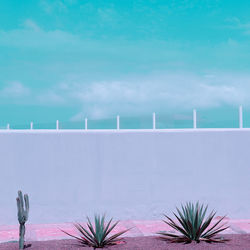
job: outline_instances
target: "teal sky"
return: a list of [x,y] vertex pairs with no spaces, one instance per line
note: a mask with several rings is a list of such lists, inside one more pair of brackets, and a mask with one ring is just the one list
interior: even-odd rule
[[[250,6],[247,0],[125,0],[22,0],[0,1],[0,127],[8,123],[16,125],[28,123],[32,121],[39,123],[50,123],[58,119],[65,122],[80,121],[87,117],[91,119],[110,119],[118,114],[122,117],[141,117],[141,123],[154,111],[159,115],[174,114],[176,119],[189,121],[193,108],[210,119],[218,119],[221,124],[237,118],[237,108],[241,103],[247,111],[250,107]],[[212,116],[210,110],[216,110]]]

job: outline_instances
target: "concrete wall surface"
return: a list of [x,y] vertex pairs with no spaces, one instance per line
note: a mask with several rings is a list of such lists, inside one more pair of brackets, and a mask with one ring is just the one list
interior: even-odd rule
[[208,204],[211,209],[215,209],[219,215],[226,215],[231,218],[245,219],[250,217],[250,129],[245,129],[194,129],[178,130],[102,131],[23,131],[0,131],[0,224],[16,224],[16,202],[17,190],[21,189],[30,196],[30,223],[49,223],[79,221],[85,220],[85,216],[105,212],[108,216],[117,219],[162,219],[162,213],[170,214],[175,207],[187,201],[200,201]]

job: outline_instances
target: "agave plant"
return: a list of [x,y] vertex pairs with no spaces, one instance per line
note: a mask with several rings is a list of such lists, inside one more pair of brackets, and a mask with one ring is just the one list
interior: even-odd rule
[[195,204],[189,202],[184,206],[180,206],[182,207],[181,211],[177,208],[178,215],[175,213],[173,213],[175,217],[179,223],[177,223],[168,216],[164,215],[167,219],[163,221],[178,232],[179,234],[170,233],[166,232],[157,232],[161,235],[160,237],[161,239],[168,240],[172,242],[189,243],[195,240],[198,244],[201,241],[210,242],[208,243],[215,242],[224,242],[227,240],[221,238],[215,237],[218,233],[223,231],[228,228],[225,223],[221,223],[225,216],[219,219],[214,225],[210,225],[216,213],[213,211],[208,215],[206,219],[205,218],[208,206],[204,207],[203,205],[200,206],[198,202],[194,205]]
[[120,236],[129,230],[129,229],[122,231],[111,236],[109,236],[112,231],[116,226],[119,222],[120,221],[118,221],[113,224],[112,223],[112,218],[111,218],[106,225],[105,220],[105,215],[101,216],[100,215],[96,215],[94,219],[95,223],[94,227],[90,220],[88,216],[87,219],[87,229],[82,226],[81,224],[77,223],[74,224],[75,228],[77,229],[80,234],[80,236],[76,236],[69,234],[69,233],[62,230],[63,232],[72,237],[78,240],[79,244],[83,246],[89,246],[95,248],[102,248],[109,245],[115,245],[120,241],[123,239],[118,237],[120,237]]

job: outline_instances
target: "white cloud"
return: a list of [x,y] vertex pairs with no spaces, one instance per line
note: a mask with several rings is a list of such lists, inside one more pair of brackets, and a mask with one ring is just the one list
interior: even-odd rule
[[75,46],[81,44],[81,40],[76,36],[70,33],[59,30],[46,31],[41,28],[37,23],[30,19],[26,19],[23,24],[23,29],[15,29],[7,31],[0,30],[0,45],[6,46],[26,48],[53,48],[57,48],[61,46],[69,45],[69,47]]
[[24,22],[24,27],[28,29],[30,29],[37,32],[42,30],[40,28],[33,20],[29,19],[26,19]]
[[24,86],[21,82],[17,81],[13,81],[6,84],[5,87],[0,90],[0,94],[2,97],[11,98],[15,98],[28,96],[30,94],[30,90],[29,88]]
[[65,104],[65,100],[63,96],[59,94],[52,90],[49,90],[44,93],[40,94],[37,95],[37,100],[40,104],[45,105],[60,105]]
[[235,17],[231,18],[225,20],[227,23],[226,27],[231,29],[238,30],[242,31],[244,35],[250,35],[250,22],[245,22],[243,23],[239,18]]
[[[25,103],[29,99],[33,104],[57,106],[70,106],[79,111],[70,120],[82,120],[85,116],[93,119],[114,117],[118,114],[124,116],[152,114],[152,112],[163,113],[174,112],[174,113],[190,111],[194,108],[198,109],[207,108],[215,108],[226,105],[237,106],[242,104],[244,106],[250,106],[250,75],[245,74],[208,72],[202,75],[193,74],[185,72],[176,72],[168,73],[164,72],[141,76],[134,76],[127,79],[86,82],[79,78],[77,81],[75,76],[73,81],[69,79],[55,85],[52,88],[44,89],[38,93],[33,93],[32,98],[25,98]],[[25,97],[31,93],[29,89],[19,82],[10,82],[0,92],[1,97]]]
[[118,114],[123,115],[142,115],[149,114],[155,111],[157,112],[190,111],[194,108],[214,108],[225,105],[230,105],[237,106],[241,104],[246,106],[250,106],[250,75],[234,74],[227,73],[224,74],[214,73],[199,75],[192,74],[185,72],[176,73],[154,74],[146,76],[139,76],[128,79],[116,81],[106,81],[92,82],[88,83],[79,81],[70,82],[70,81],[59,84],[54,89],[55,93],[59,94],[64,97],[66,103],[71,104],[73,103],[81,109],[79,113],[72,117],[72,120],[81,120],[85,117],[94,118],[102,118],[114,116]]
[[223,81],[220,76],[215,79],[208,79],[194,75],[180,73],[180,75],[176,74],[170,74],[163,76],[155,77],[155,76],[150,79],[138,79],[133,81],[107,82],[92,83],[87,89],[79,90],[75,92],[75,96],[85,103],[94,102],[92,103],[113,104],[117,103],[124,104],[130,103],[133,105],[141,105],[142,110],[144,105],[148,108],[148,104],[158,109],[162,106],[166,106],[181,108],[190,108],[195,106],[204,107],[218,106],[223,103],[232,104],[237,104],[245,99],[245,92],[236,86],[233,79],[229,82]]

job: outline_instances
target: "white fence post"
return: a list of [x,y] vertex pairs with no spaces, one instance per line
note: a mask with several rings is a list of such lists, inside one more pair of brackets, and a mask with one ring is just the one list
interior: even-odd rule
[[193,128],[196,129],[197,127],[197,118],[196,109],[194,109],[193,112]]
[[10,124],[7,124],[7,127],[6,127],[8,131],[10,128]]
[[56,130],[59,130],[59,120],[57,120],[56,123]]
[[156,129],[156,116],[154,111],[153,116],[153,129]]
[[85,130],[89,129],[88,128],[88,120],[89,119],[85,118]]
[[117,119],[117,130],[121,129],[120,128],[120,118],[118,114]]
[[239,128],[243,128],[243,112],[241,104],[239,107]]
[[33,127],[33,122],[31,122],[30,124],[30,128],[32,131]]

